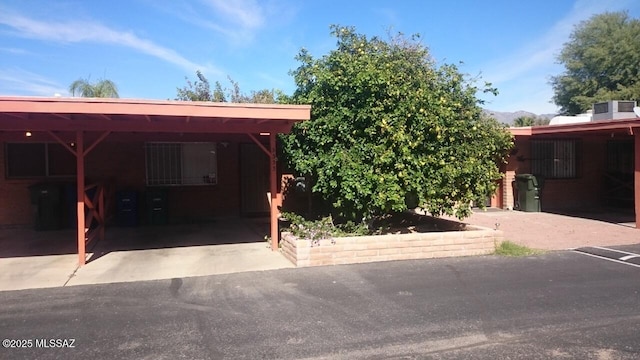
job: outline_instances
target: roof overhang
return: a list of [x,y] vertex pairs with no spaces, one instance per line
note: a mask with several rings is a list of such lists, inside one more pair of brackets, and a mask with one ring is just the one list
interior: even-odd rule
[[629,118],[631,119],[607,120],[587,122],[583,123],[566,124],[526,127],[513,127],[508,129],[512,135],[517,136],[555,135],[588,134],[596,134],[601,133],[605,134],[614,133],[623,133],[632,134],[637,131],[640,131],[640,118]]
[[252,104],[148,100],[134,99],[81,98],[40,97],[0,97],[0,131],[79,131],[142,132],[186,133],[288,133],[294,123],[310,119],[310,105]]

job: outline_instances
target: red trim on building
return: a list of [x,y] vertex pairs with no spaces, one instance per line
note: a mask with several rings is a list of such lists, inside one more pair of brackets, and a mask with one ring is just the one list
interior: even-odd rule
[[[77,205],[77,232],[79,264],[83,265],[86,260],[85,248],[87,240],[93,237],[86,234],[85,209],[89,203],[89,222],[95,218],[99,222],[97,235],[102,237],[104,229],[103,191],[99,191],[100,196],[92,200],[85,196],[85,156],[100,142],[110,135],[123,136],[142,133],[145,140],[152,140],[161,133],[184,134],[248,134],[255,139],[251,134],[270,133],[270,145],[268,152],[270,161],[271,219],[272,248],[276,251],[278,238],[277,219],[276,146],[276,133],[289,133],[294,123],[310,119],[310,105],[248,104],[166,101],[130,99],[15,97],[0,97],[0,129],[3,141],[23,138],[26,131],[43,133],[47,137],[65,145],[76,157]],[[75,151],[67,146],[63,137],[71,137],[76,143]],[[85,139],[94,139],[87,147]]]
[[[575,138],[584,140],[589,139],[600,139],[598,144],[605,144],[604,139],[614,139],[634,137],[634,179],[634,204],[636,224],[636,228],[640,228],[640,118],[630,118],[628,119],[604,120],[581,123],[513,128],[509,128],[510,133],[515,137],[517,148],[519,144],[528,144],[530,139],[549,138]],[[506,168],[505,174],[512,177],[514,173],[519,173],[527,167],[522,165],[527,159],[529,149],[518,149],[520,152],[510,158]],[[505,176],[502,186],[506,195],[513,191],[509,176]],[[580,180],[562,180],[567,190],[574,189]],[[502,207],[507,208],[511,205],[507,203],[510,196],[505,196],[502,203]],[[586,149],[582,151],[593,153],[596,149]],[[564,195],[570,196],[570,191],[565,191]],[[589,181],[585,179],[582,183]]]

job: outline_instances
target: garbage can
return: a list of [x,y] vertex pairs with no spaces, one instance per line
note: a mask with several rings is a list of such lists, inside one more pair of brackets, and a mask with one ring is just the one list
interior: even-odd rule
[[116,206],[117,210],[116,217],[118,225],[123,226],[128,226],[132,227],[138,225],[138,193],[135,191],[130,191],[124,190],[116,193]]
[[146,192],[146,201],[147,223],[150,225],[163,225],[168,224],[168,193],[166,189],[148,188]]
[[531,174],[519,174],[515,176],[515,180],[517,192],[518,210],[526,212],[540,212],[541,208],[540,197],[541,187],[537,177]]
[[40,183],[29,186],[30,195],[30,199],[34,221],[34,230],[55,230],[62,229],[65,225],[65,207],[63,186],[61,184],[47,183]]

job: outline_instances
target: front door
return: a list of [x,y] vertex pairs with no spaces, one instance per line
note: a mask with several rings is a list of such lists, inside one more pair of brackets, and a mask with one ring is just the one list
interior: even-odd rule
[[246,216],[261,216],[268,215],[270,210],[269,202],[267,196],[269,189],[269,158],[256,144],[250,143],[240,144],[240,185],[241,213]]

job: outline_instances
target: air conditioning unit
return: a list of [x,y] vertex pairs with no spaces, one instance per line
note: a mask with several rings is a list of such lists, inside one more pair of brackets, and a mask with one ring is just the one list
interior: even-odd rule
[[627,119],[635,118],[634,107],[636,107],[636,101],[628,101],[612,100],[605,102],[597,103],[593,104],[593,112],[592,121],[604,120]]

